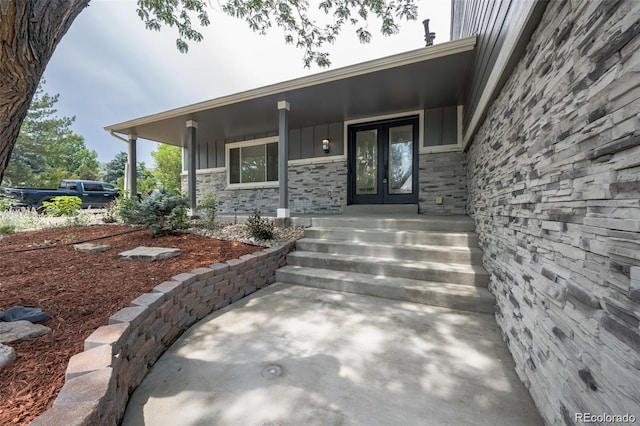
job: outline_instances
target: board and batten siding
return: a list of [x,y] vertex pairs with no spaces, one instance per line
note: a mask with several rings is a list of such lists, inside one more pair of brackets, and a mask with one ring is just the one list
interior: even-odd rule
[[[499,92],[524,51],[531,34],[539,22],[547,4],[547,1],[525,0],[505,0],[501,1],[489,0],[452,0],[452,16],[451,39],[454,40],[474,35],[478,36],[472,76],[465,93],[463,124],[465,131],[472,125],[471,121],[478,108],[483,116],[484,110]],[[490,90],[489,97],[485,92],[488,86]],[[505,49],[509,50],[505,56]]]
[[[343,122],[336,122],[305,127],[289,130],[289,160],[297,160],[321,157],[340,156],[344,154]],[[197,144],[196,159],[197,169],[201,170],[225,167],[225,145],[229,143],[241,142],[264,138],[277,136],[277,131],[266,133],[211,141],[200,139]],[[321,141],[326,138],[331,140],[331,150],[329,154],[323,153]],[[187,170],[186,157],[187,151],[185,147],[183,158],[183,170]]]

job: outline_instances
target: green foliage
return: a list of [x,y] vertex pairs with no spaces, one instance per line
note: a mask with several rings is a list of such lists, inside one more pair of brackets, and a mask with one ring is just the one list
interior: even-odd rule
[[255,210],[253,214],[248,217],[246,224],[248,230],[251,237],[260,240],[268,240],[273,239],[274,233],[274,225],[273,221],[265,218],[261,218],[259,210]]
[[[289,0],[267,1],[245,0],[228,0],[221,4],[222,11],[231,16],[245,20],[251,29],[263,35],[274,26],[280,27],[284,33],[286,42],[304,50],[303,62],[307,68],[312,62],[323,68],[330,65],[329,54],[320,50],[327,44],[332,44],[345,25],[357,26],[356,33],[361,43],[369,43],[373,35],[367,30],[369,20],[373,15],[380,23],[380,31],[385,36],[398,33],[397,20],[417,20],[417,0],[323,0],[317,8],[325,15],[309,10],[309,1]],[[179,37],[176,41],[178,50],[184,53],[188,51],[187,41],[202,41],[203,35],[195,29],[189,16],[195,14],[201,27],[209,25],[209,20],[206,8],[209,3],[205,0],[138,0],[138,15],[145,24],[148,29],[159,30],[164,25],[177,28]],[[327,22],[319,22],[312,17],[314,12]]]
[[10,210],[11,206],[15,200],[14,198],[2,193],[0,193],[0,212]]
[[141,201],[135,201],[130,209],[124,208],[120,209],[120,214],[123,218],[125,223],[139,225],[143,225],[149,228],[151,235],[155,237],[165,235],[177,229],[184,229],[188,227],[188,223],[186,214],[188,203],[186,198],[167,193],[163,191],[153,193]]
[[118,152],[112,160],[108,162],[103,165],[103,171],[102,180],[109,183],[116,184],[119,178],[124,178],[127,161],[128,157],[127,153],[123,152]]
[[59,95],[52,96],[44,92],[43,85],[47,82],[43,80],[39,86],[32,101],[27,115],[23,123],[4,176],[3,184],[8,186],[56,188],[61,179],[72,178],[94,179],[99,176],[99,165],[96,152],[87,148],[83,137],[74,133],[70,128],[75,119],[66,117],[60,118],[56,116],[55,105],[58,101]]
[[[124,190],[124,182],[125,170],[127,166],[128,156],[125,152],[120,152],[110,161],[103,165],[103,171],[102,180],[113,184],[122,190]],[[138,162],[136,170],[137,182],[137,191],[143,195],[148,193],[157,188],[157,181],[152,171],[148,170],[144,162]]]
[[48,201],[44,201],[42,204],[44,213],[50,216],[58,217],[63,216],[74,216],[81,207],[82,201],[79,197],[73,196],[57,196]]
[[215,225],[215,218],[217,210],[217,199],[213,193],[207,193],[196,207],[198,211],[202,212],[204,221],[206,227],[211,228]]
[[182,161],[181,148],[165,144],[159,144],[157,150],[152,152],[151,155],[154,160],[154,166],[153,175],[159,184],[161,188],[166,189],[169,193],[181,194],[181,183]]
[[3,234],[7,234],[14,233],[16,230],[15,226],[11,225],[0,225],[0,235]]

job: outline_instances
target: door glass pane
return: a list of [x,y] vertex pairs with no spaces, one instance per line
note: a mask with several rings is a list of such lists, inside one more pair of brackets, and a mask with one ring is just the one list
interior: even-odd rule
[[412,167],[413,163],[413,125],[404,125],[406,126],[390,127],[389,131],[389,194],[409,194],[413,193],[413,181],[412,177],[413,173]]
[[377,181],[377,166],[378,162],[377,141],[377,130],[365,130],[356,132],[355,156],[356,164],[355,163],[356,188],[355,193],[358,195],[378,194]]
[[264,182],[266,179],[266,164],[265,145],[255,145],[257,146],[241,147],[241,183],[260,182]]

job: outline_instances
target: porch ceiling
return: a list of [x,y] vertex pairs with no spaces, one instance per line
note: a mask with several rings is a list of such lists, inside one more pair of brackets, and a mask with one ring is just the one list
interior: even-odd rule
[[187,106],[105,127],[106,130],[124,134],[133,134],[140,138],[180,146],[186,146],[186,120],[198,121],[198,141],[210,141],[237,137],[277,133],[278,125],[277,102],[283,100],[290,102],[289,127],[296,128],[406,111],[462,104],[467,77],[472,65],[476,37],[470,37],[317,74]]

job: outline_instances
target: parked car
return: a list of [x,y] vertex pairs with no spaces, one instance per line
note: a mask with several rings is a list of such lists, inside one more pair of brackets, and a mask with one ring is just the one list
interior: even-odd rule
[[104,182],[84,180],[62,180],[58,189],[18,188],[5,188],[4,192],[16,198],[17,200],[13,207],[29,207],[40,208],[43,202],[48,201],[57,196],[78,196],[82,201],[82,208],[95,207],[102,207],[112,201],[119,196],[120,190],[114,185]]

